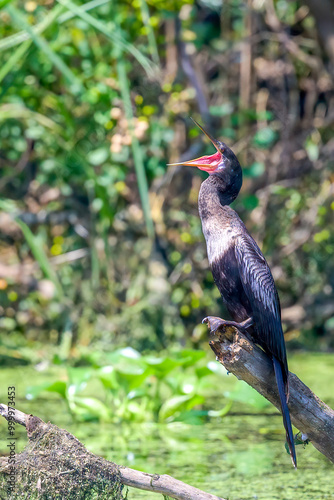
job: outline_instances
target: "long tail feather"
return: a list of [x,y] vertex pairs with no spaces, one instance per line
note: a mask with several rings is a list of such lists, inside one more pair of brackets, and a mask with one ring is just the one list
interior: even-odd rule
[[285,392],[285,387],[281,365],[277,358],[273,356],[273,360],[274,368],[280,399],[284,425],[286,432],[286,437],[291,457],[292,462],[295,468],[297,468],[297,464],[293,433],[291,424],[290,415],[287,403],[287,396]]

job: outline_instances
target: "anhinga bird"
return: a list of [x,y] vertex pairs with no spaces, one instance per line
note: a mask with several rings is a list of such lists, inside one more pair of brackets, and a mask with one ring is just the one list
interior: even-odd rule
[[272,360],[277,383],[287,441],[293,464],[296,468],[296,455],[288,405],[288,368],[284,337],[282,329],[279,296],[269,267],[261,251],[236,212],[229,206],[236,198],[242,186],[242,169],[236,156],[227,145],[211,137],[199,124],[195,122],[210,140],[217,150],[215,154],[176,164],[196,167],[209,173],[209,177],[201,184],[198,203],[203,232],[206,240],[208,257],[215,283],[219,290],[233,321],[228,321],[214,317],[204,318],[213,333],[225,325],[234,326],[250,335],[256,343],[260,345]]

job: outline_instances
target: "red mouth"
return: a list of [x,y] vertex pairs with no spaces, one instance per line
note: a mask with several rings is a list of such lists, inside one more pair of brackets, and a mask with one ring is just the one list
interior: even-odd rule
[[217,152],[212,155],[204,156],[195,159],[177,163],[169,164],[167,165],[176,165],[189,166],[196,167],[209,173],[211,173],[216,170],[218,166],[222,160],[222,155],[223,149],[220,142],[215,139],[208,133],[194,120],[195,123],[210,140],[217,150]]

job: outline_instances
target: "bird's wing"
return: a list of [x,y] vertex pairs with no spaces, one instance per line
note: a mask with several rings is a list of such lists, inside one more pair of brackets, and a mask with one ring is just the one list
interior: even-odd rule
[[287,376],[287,366],[285,345],[281,322],[281,315],[279,298],[273,278],[269,267],[261,251],[256,243],[249,234],[237,237],[235,243],[235,252],[243,288],[252,308],[253,318],[257,331],[259,344],[268,352],[275,356],[283,365],[286,369]]

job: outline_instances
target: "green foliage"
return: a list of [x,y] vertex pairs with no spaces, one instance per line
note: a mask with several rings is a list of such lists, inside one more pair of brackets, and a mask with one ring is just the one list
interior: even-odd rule
[[271,460],[272,460],[271,450],[265,448],[256,444],[246,451],[237,453],[233,452],[228,454],[227,458],[235,467],[236,473],[248,476],[252,476],[255,473],[268,473],[272,466]]
[[265,171],[265,167],[264,163],[260,162],[254,162],[253,164],[248,167],[244,168],[243,172],[246,177],[250,177],[252,178],[261,176]]
[[[161,457],[161,441],[169,441],[171,464],[178,450],[176,470],[189,469],[189,457],[204,477],[223,477],[222,491],[231,498],[240,495],[240,477],[245,497],[280,495],[284,480],[270,464],[278,465],[281,453],[272,436],[284,432],[279,415],[274,430],[262,415],[268,403],[246,386],[230,377],[224,385],[221,364],[203,358],[203,347],[207,342],[207,328],[200,322],[206,315],[226,315],[210,272],[197,207],[199,185],[205,174],[187,169],[167,169],[166,163],[176,161],[184,154],[211,154],[212,149],[189,120],[189,115],[210,128],[213,134],[233,147],[244,169],[244,187],[234,206],[265,252],[279,290],[289,346],[327,349],[333,346],[334,319],[333,306],[334,273],[333,194],[333,78],[328,69],[329,56],[319,44],[319,28],[311,11],[298,1],[246,2],[138,0],[124,2],[107,0],[5,1],[0,1],[0,171],[0,316],[0,363],[18,367],[17,381],[30,373],[29,406],[41,404],[48,419],[48,404],[63,402],[75,421],[83,421],[95,439],[99,422],[126,423],[106,453],[104,429],[100,454],[119,452],[119,462],[135,450],[147,464],[147,447],[152,458],[152,422],[164,430],[156,441],[156,456]],[[306,358],[303,372],[289,364],[309,384],[319,380],[319,394],[332,398],[331,386],[323,384],[333,360]],[[317,468],[321,493],[330,494],[316,450],[308,468],[313,480]],[[202,424],[211,418],[218,421],[228,415],[213,433],[212,422],[202,426],[200,438],[192,431],[183,443],[185,424]],[[297,484],[292,476],[285,496],[294,498]],[[245,407],[251,415],[236,418],[229,410]],[[147,422],[148,434],[133,430],[138,422]],[[52,360],[52,378],[46,369],[38,385],[39,372]],[[179,422],[165,431],[168,422]],[[269,432],[271,439],[259,446]]]
[[[125,348],[107,354],[108,364],[101,366],[95,361],[94,366],[80,367],[67,367],[67,380],[58,380],[45,384],[32,386],[27,389],[26,397],[30,400],[36,398],[45,391],[57,393],[66,401],[69,411],[76,420],[96,420],[117,422],[124,421],[156,421],[161,422],[182,421],[190,423],[203,423],[203,419],[208,416],[208,411],[203,409],[208,394],[207,385],[218,386],[223,372],[211,363],[203,366],[204,351],[183,350],[172,356],[159,357],[143,356],[132,348]],[[230,404],[218,412],[209,413],[211,417],[224,415],[232,408]],[[102,398],[90,396],[92,392],[102,394]]]
[[50,279],[54,284],[60,297],[62,294],[62,290],[56,274],[49,261],[43,249],[43,241],[39,236],[35,236],[24,222],[20,220],[16,220],[23,233],[33,255],[46,277]]
[[246,383],[241,381],[233,392],[226,393],[225,396],[229,398],[232,401],[236,401],[249,404],[258,410],[262,410],[271,405],[265,398]]
[[264,148],[266,149],[273,145],[274,141],[277,139],[277,135],[273,129],[269,127],[265,127],[257,131],[253,139],[254,145],[260,148]]
[[[316,337],[330,345],[333,331],[333,312],[320,304],[332,301],[334,243],[330,226],[333,213],[331,188],[333,165],[330,155],[334,132],[326,117],[330,115],[332,80],[320,55],[316,24],[311,14],[303,15],[298,2],[274,2],[273,8],[286,45],[273,38],[263,41],[272,30],[267,3],[258,2],[245,10],[242,1],[225,2],[222,7],[215,2],[137,0],[127,4],[108,0],[43,2],[14,0],[0,3],[0,68],[1,214],[6,218],[0,248],[9,272],[0,278],[1,328],[16,337],[19,333],[27,342],[39,340],[50,346],[60,344],[60,360],[77,356],[74,348],[97,342],[104,350],[129,344],[142,352],[180,345],[198,349],[206,339],[206,328],[199,324],[206,314],[225,315],[210,273],[196,206],[200,175],[187,169],[167,170],[166,162],[177,160],[190,145],[200,148],[200,133],[188,119],[189,115],[212,123],[215,135],[234,147],[244,168],[244,188],[235,205],[275,269],[283,309],[296,304],[308,312],[307,321],[290,321],[285,324],[294,345],[313,345]],[[248,61],[243,52],[249,40],[253,40]],[[212,152],[212,147],[206,143],[199,154]],[[296,43],[299,51],[287,50]]]

